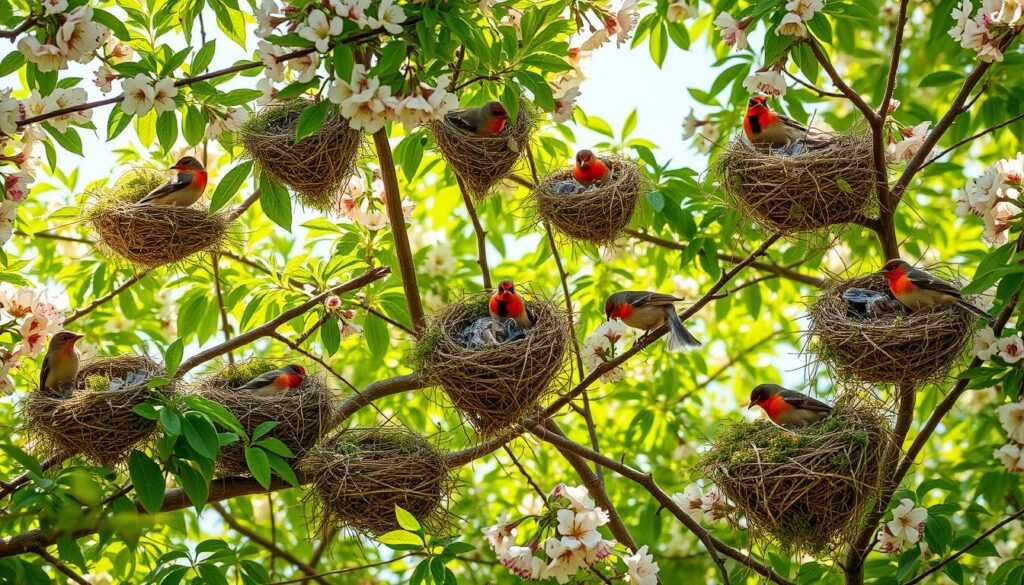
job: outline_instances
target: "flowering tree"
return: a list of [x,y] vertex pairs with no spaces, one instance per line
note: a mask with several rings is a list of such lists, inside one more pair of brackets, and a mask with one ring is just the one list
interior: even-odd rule
[[[1019,92],[1024,3],[1013,0],[803,0],[287,1],[16,0],[0,5],[0,109],[2,372],[0,491],[0,574],[5,582],[360,582],[629,582],[918,583],[944,576],[956,583],[1017,583],[1024,573],[1020,550],[1024,423],[1020,292],[1024,278],[1020,193],[1024,189]],[[835,275],[866,273],[895,257],[926,264],[945,261],[958,267],[969,294],[989,293],[996,320],[978,329],[970,362],[952,379],[922,387],[877,387],[878,400],[892,408],[893,434],[902,448],[889,459],[882,491],[839,557],[810,559],[752,538],[743,515],[694,469],[699,453],[759,382],[781,382],[828,397],[842,393],[824,368],[799,370],[804,301]],[[252,355],[286,357],[328,376],[341,404],[335,428],[399,424],[437,438],[463,481],[449,503],[455,536],[431,533],[401,508],[394,512],[401,529],[375,538],[308,529],[303,476],[216,407],[200,402],[147,405],[136,412],[159,421],[158,447],[134,451],[125,470],[91,466],[71,452],[44,458],[22,426],[21,404],[37,386],[40,358],[56,331],[84,332],[83,357],[136,353],[162,356],[170,384]],[[504,434],[484,440],[410,365],[429,313],[505,278],[528,282],[572,311],[571,375],[558,396]],[[720,185],[700,174],[740,124],[750,94],[773,96],[772,107],[816,126],[870,133],[876,182],[874,211],[820,239],[765,233],[720,199]],[[96,235],[79,217],[98,189],[133,167],[164,169],[186,153],[201,159],[210,173],[209,209],[228,209],[234,236],[218,250],[168,267],[136,268],[96,247]],[[572,160],[572,144],[638,160],[651,184],[626,234],[604,248],[567,241],[528,215],[522,201],[538,180]],[[288,190],[241,156],[238,134],[261,108],[298,98],[311,100],[296,123],[296,139],[317,135],[332,112],[369,139],[354,174],[324,213],[293,204]],[[522,164],[488,199],[472,198],[439,154],[427,126],[457,107],[501,101],[515,119],[523,96],[543,117]],[[685,144],[657,144],[636,135],[636,110],[617,132],[596,112],[578,108],[589,60],[616,49],[660,67],[674,60],[707,59],[713,82],[669,79],[658,87],[622,86],[612,101],[629,102],[630,92],[660,92],[663,108],[638,114],[679,123]],[[657,341],[665,328],[640,338],[602,312],[607,294],[623,289],[672,291],[691,302],[680,316],[704,343],[699,351],[669,355]],[[230,441],[244,441],[251,477],[213,477],[217,451]],[[674,160],[684,147],[701,162],[693,169]],[[82,179],[102,159],[102,173]]]

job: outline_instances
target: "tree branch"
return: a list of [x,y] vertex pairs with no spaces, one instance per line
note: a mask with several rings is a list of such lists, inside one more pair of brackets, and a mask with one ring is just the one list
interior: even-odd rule
[[921,582],[927,577],[941,570],[944,566],[960,557],[976,545],[1007,524],[1024,515],[1024,509],[1021,509],[1008,516],[977,537],[965,546],[956,552],[905,583],[904,585],[913,585]]
[[462,180],[456,172],[455,177],[469,216],[473,225],[477,243],[478,257],[477,262],[480,268],[481,272],[484,290],[488,292],[492,290],[492,283],[487,259],[486,246],[486,233],[480,221],[471,197],[467,192]]
[[69,567],[59,559],[49,554],[43,547],[38,547],[34,552],[71,580],[82,585],[91,585],[83,577]]
[[833,83],[861,112],[870,125],[874,125],[878,123],[879,118],[877,113],[866,103],[864,99],[845,82],[839,74],[829,59],[824,53],[818,43],[812,39],[807,39],[806,41],[818,61],[829,76]]
[[111,300],[138,282],[152,271],[154,268],[149,268],[132,276],[108,293],[96,299],[87,306],[77,310],[63,322],[64,326],[70,325],[82,317],[90,313],[105,303]]
[[888,110],[894,93],[901,54],[905,25],[906,27],[909,0],[901,0],[896,27],[894,31],[895,35],[885,90],[877,115],[883,121],[888,114]]
[[1001,123],[987,128],[971,136],[961,140],[949,147],[945,149],[930,159],[921,166],[922,170],[950,152],[981,137],[1018,121],[1024,118],[1024,112]]
[[16,41],[17,36],[26,31],[36,24],[36,17],[33,15],[29,15],[23,22],[13,29],[0,31],[0,38],[4,38],[8,39],[12,42]]

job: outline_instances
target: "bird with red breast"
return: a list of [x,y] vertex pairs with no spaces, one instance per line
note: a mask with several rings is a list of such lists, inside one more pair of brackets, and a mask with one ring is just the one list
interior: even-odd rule
[[188,207],[197,201],[203,194],[206,188],[208,175],[202,163],[192,156],[186,156],[177,161],[170,169],[178,172],[176,176],[167,183],[153,190],[135,204],[140,206],[170,205]]
[[775,384],[760,384],[753,389],[750,396],[750,402],[748,409],[757,406],[761,407],[773,422],[785,428],[797,428],[809,426],[827,418],[831,414],[832,406],[799,392],[790,390]]
[[675,309],[675,303],[685,300],[668,294],[645,291],[620,291],[609,296],[606,301],[605,312],[607,320],[619,319],[626,325],[632,328],[649,332],[660,327],[667,322],[669,326],[669,335],[667,341],[668,351],[676,352],[702,345],[684,326]]
[[778,149],[792,147],[796,142],[801,142],[809,148],[821,147],[827,143],[827,138],[819,131],[807,127],[785,116],[773,111],[768,105],[766,97],[756,96],[750,98],[743,123],[745,134],[750,143],[756,145],[766,145]]
[[249,392],[257,396],[269,396],[294,390],[301,387],[306,377],[306,369],[300,365],[288,365],[284,367],[263,373],[240,387],[236,390]]
[[492,318],[500,323],[512,320],[523,330],[531,329],[536,322],[535,316],[517,292],[513,280],[502,280],[491,297],[489,303],[489,311]]
[[961,291],[954,285],[926,271],[912,267],[907,261],[894,259],[886,262],[881,271],[888,283],[891,292],[898,301],[912,311],[917,311],[931,306],[955,304],[989,321],[994,321],[994,317],[982,309],[963,298]]
[[509,117],[506,109],[500,101],[490,101],[481,107],[456,109],[445,114],[445,120],[454,126],[467,133],[480,137],[486,137],[500,132],[506,127]]
[[584,149],[577,152],[575,159],[575,165],[573,169],[573,176],[575,180],[585,187],[604,183],[610,179],[612,175],[612,168],[611,164],[607,158],[595,155],[591,150]]

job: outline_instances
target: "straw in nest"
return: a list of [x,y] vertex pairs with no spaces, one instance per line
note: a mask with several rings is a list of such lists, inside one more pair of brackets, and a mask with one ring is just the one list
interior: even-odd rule
[[217,249],[226,237],[230,222],[226,213],[209,214],[206,209],[165,205],[134,206],[134,204],[155,188],[167,183],[167,173],[148,169],[135,169],[120,177],[113,187],[99,189],[93,193],[95,201],[84,215],[98,235],[101,246],[139,266],[153,267],[176,263],[194,254]]
[[255,160],[261,170],[274,179],[286,184],[293,189],[302,205],[323,211],[330,209],[335,197],[351,178],[362,143],[362,133],[351,128],[348,121],[342,117],[335,107],[330,107],[319,134],[308,136],[295,143],[296,125],[302,112],[314,104],[310,100],[298,99],[279,105],[269,106],[248,120],[239,131],[239,139],[249,157]]
[[836,405],[830,418],[798,432],[788,431],[766,420],[733,422],[724,428],[698,463],[698,468],[743,512],[754,535],[774,542],[781,547],[813,555],[834,552],[857,531],[868,503],[877,497],[884,475],[883,462],[892,443],[888,423],[878,405],[867,403],[858,405],[848,401]]
[[[133,408],[150,398],[173,391],[168,387],[150,389],[145,386],[149,380],[166,375],[164,367],[145,356],[125,356],[95,359],[82,365],[75,381],[75,390],[71,397],[65,398],[43,390],[35,390],[27,397],[23,414],[26,428],[41,452],[49,455],[81,453],[91,463],[102,466],[114,467],[123,463],[132,449],[148,441],[157,430],[156,421],[143,418],[133,412]],[[110,382],[117,379],[136,383],[109,391]]]
[[848,302],[841,296],[847,288],[855,287],[888,293],[889,289],[883,275],[875,273],[836,283],[825,289],[810,308],[811,335],[818,338],[813,350],[838,378],[846,380],[856,379],[871,384],[884,383],[916,385],[941,380],[962,357],[972,337],[976,317],[968,311],[955,305],[943,305],[917,311],[904,316],[873,318],[851,314]]
[[[263,396],[235,389],[265,372],[285,365],[264,359],[254,359],[234,365],[230,365],[197,382],[194,390],[198,395],[221,405],[235,416],[250,437],[257,426],[267,421],[279,422],[264,436],[277,438],[289,448],[297,459],[305,455],[327,431],[333,417],[334,407],[331,393],[322,379],[314,376],[308,376],[298,390]],[[244,440],[222,446],[217,461],[217,469],[222,474],[244,474],[249,472],[244,453]]]
[[554,381],[564,372],[564,358],[569,340],[568,325],[565,313],[549,300],[539,298],[527,292],[523,297],[536,319],[536,324],[524,338],[477,350],[467,348],[458,336],[467,325],[488,314],[488,294],[480,293],[468,296],[450,305],[432,319],[426,335],[415,351],[418,369],[427,379],[443,388],[456,408],[481,434],[490,436],[500,432],[534,411],[545,396],[558,388]]
[[560,193],[559,189],[576,185],[571,168],[560,170],[548,176],[533,192],[533,206],[537,215],[568,237],[601,245],[611,243],[629,223],[637,203],[647,187],[647,182],[635,162],[620,157],[608,156],[613,176],[603,184],[582,188],[578,192]]
[[455,474],[448,466],[443,453],[422,436],[410,430],[399,428],[384,427],[348,430],[328,438],[300,461],[300,470],[311,485],[306,497],[310,501],[318,529],[323,534],[333,527],[343,526],[368,535],[379,535],[399,528],[396,519],[396,505],[411,513],[428,531],[434,534],[445,531],[449,519],[446,507],[450,495],[455,487]]
[[876,179],[871,138],[865,133],[851,132],[843,134],[834,134],[826,146],[794,155],[752,145],[741,137],[734,138],[713,163],[712,170],[717,180],[739,210],[767,230],[790,235],[853,221],[870,210]]

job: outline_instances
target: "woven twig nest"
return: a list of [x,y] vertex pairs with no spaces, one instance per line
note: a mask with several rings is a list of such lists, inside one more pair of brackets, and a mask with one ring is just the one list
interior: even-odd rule
[[718,156],[712,167],[716,179],[739,210],[766,230],[791,235],[853,221],[870,209],[876,181],[871,138],[866,133],[851,132],[833,135],[826,146],[792,155],[753,145],[740,137],[733,139]]
[[775,542],[780,547],[814,555],[836,551],[857,532],[868,503],[877,497],[885,472],[883,462],[892,443],[890,429],[883,412],[878,405],[869,403],[855,404],[851,400],[836,405],[830,418],[798,432],[785,430],[768,420],[734,422],[725,426],[698,463],[698,467],[745,515],[753,535]]
[[611,243],[630,222],[639,199],[649,184],[634,161],[615,156],[607,156],[613,171],[611,179],[602,184],[585,188],[580,187],[578,192],[560,192],[559,188],[574,187],[573,168],[568,168],[552,173],[534,190],[532,204],[537,215],[568,237],[601,245]]
[[[82,365],[76,378],[73,394],[66,398],[41,390],[31,391],[26,400],[23,413],[26,428],[40,452],[49,455],[81,453],[89,462],[100,466],[115,467],[124,462],[132,449],[147,442],[157,431],[156,421],[144,418],[133,412],[134,407],[153,397],[172,392],[172,388],[167,386],[151,389],[146,387],[149,380],[166,375],[164,367],[145,356],[126,355],[117,357],[97,358]],[[110,391],[110,382],[120,379],[125,385]]]
[[230,222],[226,213],[209,213],[207,209],[166,205],[137,206],[133,205],[151,191],[167,182],[169,176],[160,170],[136,169],[122,175],[112,187],[98,189],[92,193],[94,201],[85,211],[85,216],[97,234],[101,248],[121,256],[137,266],[153,267],[177,263],[194,254],[217,249],[227,236]]
[[362,145],[362,134],[351,128],[348,121],[331,105],[320,133],[308,136],[295,143],[296,127],[299,117],[313,102],[306,99],[298,99],[281,104],[269,106],[248,120],[239,131],[239,139],[246,152],[268,176],[291,187],[302,205],[323,211],[330,209],[336,195],[345,187],[355,170],[356,161]]
[[520,294],[536,318],[536,323],[524,338],[479,349],[468,349],[458,335],[468,326],[479,318],[489,316],[487,293],[469,295],[453,303],[432,318],[426,335],[417,348],[418,371],[432,383],[442,387],[460,413],[483,435],[495,435],[536,410],[544,397],[557,389],[556,379],[564,373],[566,349],[569,342],[568,323],[565,313],[551,301],[521,290]]
[[444,454],[424,437],[410,430],[394,427],[347,430],[329,437],[300,461],[299,468],[311,485],[306,497],[312,504],[312,514],[321,534],[334,527],[345,527],[369,535],[379,535],[399,528],[396,519],[396,505],[411,513],[430,533],[435,534],[446,529],[449,517],[446,507],[449,497],[456,485],[456,476],[445,460]]
[[[334,402],[330,391],[321,377],[309,375],[297,390],[263,396],[236,389],[264,372],[287,365],[264,359],[253,359],[234,365],[228,365],[196,382],[193,391],[200,396],[218,403],[235,416],[250,437],[257,426],[267,421],[277,421],[277,425],[264,436],[277,438],[289,448],[297,460],[305,455],[329,429],[334,413]],[[222,446],[217,461],[217,471],[222,474],[245,474],[249,472],[244,455],[244,440]]]
[[810,308],[810,334],[818,340],[811,348],[821,361],[825,362],[836,377],[848,381],[857,380],[870,384],[886,383],[915,385],[941,380],[961,360],[972,337],[976,316],[957,305],[942,305],[913,312],[908,315],[872,318],[851,313],[849,304],[842,296],[845,290],[854,287],[887,293],[889,288],[884,276],[876,273],[834,283],[822,291]]

